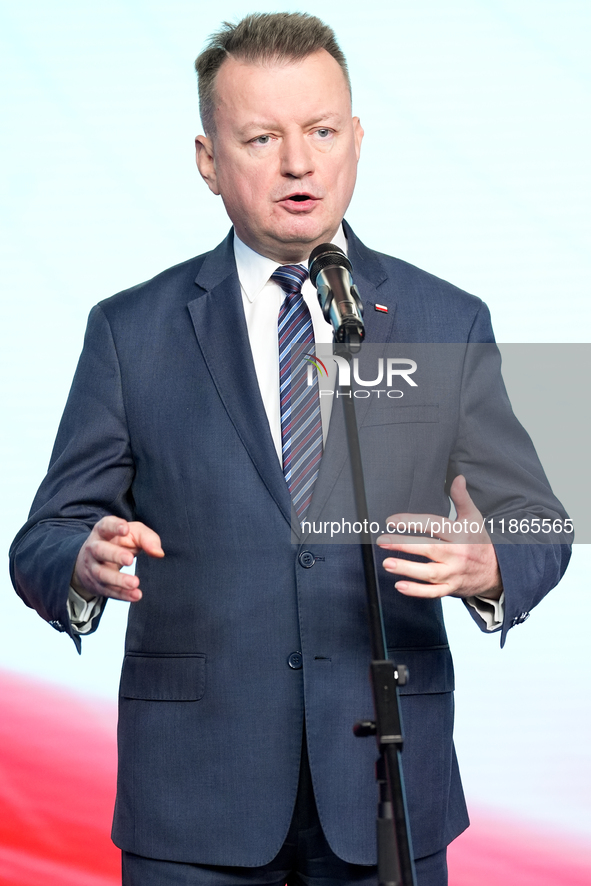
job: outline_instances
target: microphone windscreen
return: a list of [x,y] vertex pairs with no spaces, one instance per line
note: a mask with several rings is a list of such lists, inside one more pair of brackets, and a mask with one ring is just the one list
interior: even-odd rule
[[309,274],[311,282],[315,287],[318,274],[327,267],[340,267],[344,268],[351,273],[352,267],[349,260],[341,248],[331,243],[324,243],[315,247],[310,256],[309,261]]

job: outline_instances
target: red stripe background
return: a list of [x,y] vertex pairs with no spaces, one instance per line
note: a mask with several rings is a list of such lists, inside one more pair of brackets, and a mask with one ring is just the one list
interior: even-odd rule
[[[5,886],[116,886],[120,881],[119,854],[109,837],[114,798],[116,769],[115,738],[116,713],[113,706],[93,698],[88,699],[8,673],[0,673],[0,885]],[[471,811],[472,827],[449,848],[450,886],[589,886],[591,882],[591,851],[580,842],[478,809]]]

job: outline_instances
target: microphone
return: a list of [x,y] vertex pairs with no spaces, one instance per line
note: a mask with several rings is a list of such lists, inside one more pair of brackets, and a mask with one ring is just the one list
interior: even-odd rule
[[309,274],[312,284],[317,288],[318,298],[325,320],[333,325],[335,342],[345,344],[353,354],[358,352],[364,337],[363,306],[357,289],[351,276],[352,266],[344,252],[336,245],[329,243],[319,244],[312,252],[309,261]]

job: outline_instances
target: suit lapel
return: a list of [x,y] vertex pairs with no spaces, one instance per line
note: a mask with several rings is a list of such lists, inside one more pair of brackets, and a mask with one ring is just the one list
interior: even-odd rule
[[[206,257],[195,281],[200,293],[188,306],[198,343],[222,402],[260,477],[290,525],[297,526],[288,491],[272,438],[257,379],[251,352],[233,251],[233,231],[226,240]],[[392,298],[382,295],[378,297],[378,290],[388,279],[379,258],[358,240],[348,225],[344,222],[354,279],[364,303],[365,341],[381,353],[391,338],[396,305]],[[348,450],[342,405],[335,398],[326,446],[312,500],[306,519],[313,520],[319,516],[348,458]],[[362,424],[372,398],[355,400],[358,426]],[[389,310],[387,314],[375,311],[375,302],[386,301]]]
[[187,304],[200,349],[223,404],[240,438],[264,484],[284,515],[287,522],[291,524],[291,506],[290,497],[278,459],[261,396],[249,342],[240,286],[233,253],[233,232],[228,238],[207,256],[195,281],[202,294]]

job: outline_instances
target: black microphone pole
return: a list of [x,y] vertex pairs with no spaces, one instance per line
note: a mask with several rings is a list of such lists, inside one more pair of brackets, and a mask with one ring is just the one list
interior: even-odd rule
[[[376,772],[379,794],[377,821],[378,886],[417,886],[402,768],[401,753],[403,744],[398,687],[407,682],[408,672],[404,665],[397,665],[388,659],[378,578],[371,534],[353,393],[350,384],[342,386],[346,427],[358,520],[364,528],[361,533],[361,547],[366,588],[371,650],[370,678],[374,703],[375,721],[357,722],[353,729],[357,737],[375,736],[379,751]],[[332,323],[335,333],[334,353],[351,362],[353,354],[359,352],[364,336],[361,301],[351,276],[351,264],[343,252],[332,244],[322,244],[314,249],[309,260],[310,279],[317,288],[319,300],[326,320]]]

